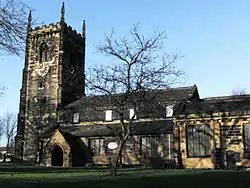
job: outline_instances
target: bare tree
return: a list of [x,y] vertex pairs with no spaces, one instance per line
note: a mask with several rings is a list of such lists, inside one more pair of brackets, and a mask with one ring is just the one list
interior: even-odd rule
[[233,91],[232,89],[232,94],[233,96],[238,95],[242,95],[247,94],[246,90],[244,89],[234,89]]
[[[158,109],[162,109],[160,103],[160,97],[156,92],[161,89],[166,89],[177,83],[183,74],[176,66],[175,63],[179,56],[177,53],[166,54],[168,53],[159,54],[163,49],[163,43],[166,38],[165,32],[155,32],[152,37],[147,38],[142,34],[140,33],[138,24],[133,26],[129,33],[129,37],[125,37],[118,40],[114,39],[113,30],[110,35],[106,36],[103,44],[97,46],[98,51],[103,54],[114,58],[118,62],[105,66],[97,66],[90,68],[89,73],[86,79],[87,88],[89,89],[90,94],[101,94],[105,96],[101,101],[94,101],[95,106],[99,106],[107,105],[119,115],[121,132],[116,134],[119,138],[119,144],[112,157],[111,168],[110,174],[114,176],[116,174],[118,160],[120,157],[124,146],[131,133],[131,129],[132,125],[135,120],[137,115],[142,111],[152,114],[152,117],[159,112]],[[134,112],[132,116],[128,118],[124,117],[128,107],[134,109]],[[104,98],[106,98],[108,102],[104,101]]]
[[0,85],[0,97],[2,97],[6,88]]
[[20,55],[22,51],[23,53],[24,47],[26,34],[27,22],[27,15],[29,7],[19,0],[0,0],[0,54],[6,54],[4,53],[11,54]]
[[[6,140],[6,147],[7,155],[10,151],[10,143],[13,139],[16,132],[17,120],[17,116],[12,113],[6,112],[0,120],[0,124],[2,131],[3,134]],[[4,158],[4,162],[6,159],[6,155]]]

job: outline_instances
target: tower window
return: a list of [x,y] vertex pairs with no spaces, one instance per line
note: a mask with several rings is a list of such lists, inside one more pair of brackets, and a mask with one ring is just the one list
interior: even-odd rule
[[45,96],[43,99],[43,104],[46,104],[46,100],[47,100]]
[[43,43],[40,47],[39,51],[40,49],[39,56],[39,61],[41,62],[45,62],[49,60],[49,49],[47,44]]
[[38,89],[44,89],[44,82],[42,81],[40,81],[38,85]]

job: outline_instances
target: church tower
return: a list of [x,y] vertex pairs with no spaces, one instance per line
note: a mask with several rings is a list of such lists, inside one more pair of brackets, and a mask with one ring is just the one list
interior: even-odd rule
[[29,14],[28,21],[26,42],[25,61],[23,72],[22,86],[20,92],[20,104],[18,118],[18,123],[15,150],[15,158],[21,160],[31,159],[36,161],[38,151],[42,146],[42,141],[48,137],[50,133],[57,128],[57,123],[58,111],[64,106],[75,100],[80,98],[85,95],[85,77],[84,73],[85,65],[85,43],[86,39],[85,30],[85,21],[83,21],[82,34],[78,33],[65,23],[65,16],[64,2],[61,8],[61,20],[55,24],[51,24],[40,27],[33,28],[31,27],[32,19],[31,11]]

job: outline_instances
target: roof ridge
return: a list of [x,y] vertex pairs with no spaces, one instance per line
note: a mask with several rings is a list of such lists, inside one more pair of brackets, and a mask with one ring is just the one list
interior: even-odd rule
[[154,89],[151,91],[160,91],[173,90],[178,90],[191,88],[189,89],[193,88],[192,89],[196,87],[196,85],[190,85],[190,86],[176,87],[171,88],[159,89]]
[[[180,87],[176,87],[163,89],[154,89],[146,91],[147,92],[165,92],[169,91],[170,92],[185,90],[189,90],[188,92],[189,94],[194,92],[197,87],[195,84],[193,85]],[[90,95],[84,96],[81,98],[77,100],[73,101],[65,106],[66,107],[73,105],[77,103],[86,100],[84,99],[89,99],[95,97],[93,98],[98,97],[103,97],[107,96],[107,97],[110,95],[106,94],[100,94],[98,95]],[[125,93],[116,93],[118,94],[113,94],[113,96],[121,96]]]
[[204,101],[217,100],[221,100],[226,99],[224,100],[237,99],[248,98],[249,97],[250,99],[250,94],[244,94],[242,95],[232,95],[224,96],[210,97],[203,98]]
[[[158,91],[173,90],[188,89],[188,88],[192,89],[191,88],[193,89],[197,87],[195,83],[194,85],[185,86],[181,87],[173,87],[162,89],[152,89],[148,91]],[[105,96],[109,94],[102,94],[100,95],[93,95],[83,96],[82,98],[92,97],[99,96]],[[121,95],[125,93],[118,93],[116,94],[112,94],[115,95]]]

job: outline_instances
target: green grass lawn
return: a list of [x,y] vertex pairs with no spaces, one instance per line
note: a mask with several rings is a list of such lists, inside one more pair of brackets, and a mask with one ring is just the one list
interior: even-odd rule
[[41,187],[60,188],[68,187],[95,188],[150,188],[166,187],[173,188],[192,188],[196,187],[203,188],[209,187],[210,188],[220,188],[224,187],[229,188],[245,188],[250,187],[250,172],[246,171],[228,171],[182,170],[168,170],[162,169],[158,170],[154,169],[124,169],[119,171],[119,176],[114,178],[108,176],[108,170],[98,169],[94,170],[79,168],[54,168],[32,167],[4,166],[0,166],[0,188],[13,187],[18,187],[37,188]]

